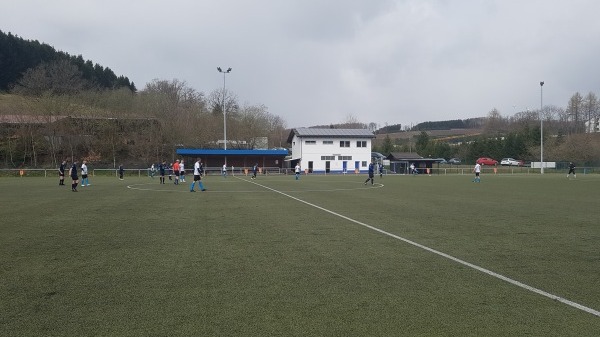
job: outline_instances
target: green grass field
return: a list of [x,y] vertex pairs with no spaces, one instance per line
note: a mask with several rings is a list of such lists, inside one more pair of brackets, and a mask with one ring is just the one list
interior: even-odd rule
[[[208,176],[204,181],[208,192],[189,193],[189,183],[158,185],[158,179],[127,177],[124,182],[112,177],[90,177],[92,185],[71,193],[70,186],[58,186],[58,178],[0,178],[0,336],[597,336],[600,332],[600,208],[600,175],[581,175],[569,181],[563,174],[541,175],[482,176],[482,183],[473,183],[471,175],[433,176],[385,176],[372,187],[363,185],[366,176],[304,176],[297,182],[293,176],[261,176],[253,182],[247,177]],[[481,268],[533,288],[516,285],[476,268]]]

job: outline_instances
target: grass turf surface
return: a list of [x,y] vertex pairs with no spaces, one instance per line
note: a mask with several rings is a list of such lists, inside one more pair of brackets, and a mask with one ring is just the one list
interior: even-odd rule
[[386,176],[373,187],[362,185],[366,176],[303,176],[299,182],[291,176],[262,176],[254,182],[245,177],[208,176],[204,181],[208,192],[189,193],[189,183],[158,185],[158,179],[128,177],[123,181],[110,177],[91,177],[92,185],[73,193],[68,186],[58,186],[55,178],[0,178],[0,336],[391,336],[395,335],[440,336],[595,336],[600,330],[600,317],[516,286],[361,225],[372,226],[596,310],[600,310],[599,196],[600,176],[582,175],[570,180],[562,175],[484,175],[481,183],[471,183],[472,176]]

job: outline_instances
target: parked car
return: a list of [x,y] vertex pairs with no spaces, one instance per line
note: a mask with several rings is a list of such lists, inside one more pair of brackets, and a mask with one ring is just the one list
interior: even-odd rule
[[448,162],[443,158],[437,158],[435,159],[437,163],[442,164],[447,164]]
[[486,157],[481,157],[476,160],[476,163],[483,165],[494,166],[498,164],[498,161],[494,159]]
[[461,160],[458,158],[452,158],[448,160],[448,163],[452,165],[452,164],[456,165],[461,164]]
[[524,164],[525,163],[521,160],[517,160],[512,158],[503,158],[500,163],[501,165],[510,166],[523,166]]

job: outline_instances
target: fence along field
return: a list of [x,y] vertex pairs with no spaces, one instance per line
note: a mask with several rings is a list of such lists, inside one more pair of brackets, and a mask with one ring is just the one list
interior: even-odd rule
[[1,207],[0,244],[3,283],[0,333],[34,335],[49,331],[64,335],[120,334],[127,335],[167,334],[172,335],[418,335],[591,335],[600,329],[597,315],[519,287],[432,252],[426,247],[596,311],[600,306],[597,211],[597,195],[600,179],[595,175],[580,175],[570,180],[561,175],[482,175],[482,184],[476,184],[466,175],[383,176],[373,188],[363,185],[365,176],[302,176],[299,182],[286,175],[261,176],[251,183],[246,177],[209,176],[204,180],[208,193],[187,193],[188,184],[159,186],[156,178],[129,176],[122,182],[113,177],[98,176],[76,194],[54,184],[57,178],[1,178]]
[[[22,168],[20,169],[0,169],[0,177],[54,177],[57,173],[57,169],[40,169]],[[539,174],[540,168],[503,166],[493,167],[486,167],[484,166],[481,171],[486,174],[528,174]],[[442,166],[432,168],[428,171],[433,175],[467,175],[472,173],[472,166],[466,165],[440,165]],[[146,168],[125,168],[126,175],[142,177],[150,175],[150,167]],[[118,175],[118,168],[90,168],[91,175]],[[266,167],[264,170],[267,174],[293,174],[293,168]],[[598,167],[577,167],[578,174],[597,174],[600,170]],[[545,174],[562,174],[568,171],[562,166],[558,168],[545,168]],[[209,174],[221,175],[221,167],[207,167],[206,170]],[[251,168],[239,167],[235,169],[235,173],[240,175],[245,174],[244,170]],[[384,169],[384,175],[400,174],[401,175],[406,173],[394,172],[388,169]],[[417,168],[423,174],[427,174],[427,170]],[[337,172],[330,175],[339,175]],[[188,170],[191,175],[193,170]]]

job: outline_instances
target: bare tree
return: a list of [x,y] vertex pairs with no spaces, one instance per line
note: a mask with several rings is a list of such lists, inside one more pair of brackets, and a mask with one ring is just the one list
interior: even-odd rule
[[585,132],[589,133],[594,131],[593,128],[594,123],[593,122],[594,119],[597,118],[600,110],[600,105],[597,96],[593,92],[589,92],[584,99],[582,108],[586,118],[587,126]]
[[356,118],[353,114],[349,114],[346,116],[346,120],[342,123],[337,126],[341,128],[356,129],[367,129],[367,125],[366,124],[359,121],[357,117]]
[[175,149],[179,146],[192,143],[197,143],[198,139],[195,133],[198,122],[205,117],[207,110],[207,105],[203,94],[191,88],[184,82],[177,80],[168,81],[156,79],[146,85],[145,89],[141,92],[139,106],[140,110],[144,111],[148,114],[153,114],[158,120],[161,125],[158,136],[166,146],[166,150],[163,145],[160,152],[164,151],[169,152],[174,156]]
[[484,128],[485,132],[489,134],[495,134],[502,133],[507,131],[507,119],[503,118],[499,111],[495,108],[489,112],[487,117],[485,121]]
[[573,127],[574,133],[579,133],[581,129],[580,124],[582,120],[582,115],[584,111],[583,106],[583,98],[579,92],[576,92],[570,99],[567,106],[566,111],[568,116],[570,116],[573,123]]
[[229,90],[221,88],[223,89],[214,90],[210,93],[207,99],[207,104],[209,112],[210,111],[215,115],[220,115],[222,118],[223,110],[223,103],[225,107],[225,112],[231,117],[236,117],[240,109],[238,102],[237,96]]
[[17,83],[17,85],[13,88],[13,92],[28,95],[39,96],[46,92],[56,95],[74,94],[90,86],[88,82],[82,78],[82,75],[77,66],[66,60],[62,59],[50,62],[43,62],[36,67],[28,69]]

